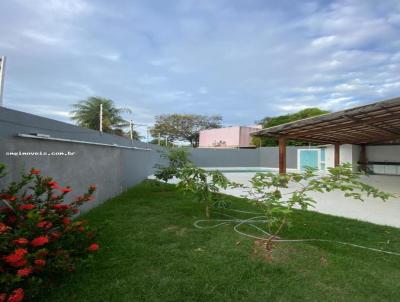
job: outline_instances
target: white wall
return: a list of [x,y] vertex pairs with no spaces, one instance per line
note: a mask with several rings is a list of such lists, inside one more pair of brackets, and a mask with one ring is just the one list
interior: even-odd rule
[[386,145],[382,146],[367,146],[366,150],[367,156],[367,160],[370,161],[375,161],[386,162],[384,161],[393,162],[400,162],[400,145]]
[[[358,169],[357,161],[359,160],[359,154],[360,146],[356,145],[345,144],[340,146],[340,164],[346,163],[350,163],[353,165],[353,169],[356,170]],[[326,167],[334,167],[334,145],[329,145],[326,149]]]

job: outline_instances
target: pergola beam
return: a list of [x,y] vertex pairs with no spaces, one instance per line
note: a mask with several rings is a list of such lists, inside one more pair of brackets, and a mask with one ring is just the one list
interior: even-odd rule
[[396,135],[400,135],[400,132],[395,131],[397,130],[386,129],[382,127],[372,124],[370,122],[359,119],[351,116],[345,115],[344,116],[345,118],[358,123],[361,124],[366,125],[371,128],[375,129],[388,134],[391,135],[395,134]]
[[367,170],[367,164],[368,160],[367,159],[366,148],[366,144],[361,144],[360,147],[360,157],[359,162],[360,166],[360,170],[366,172]]
[[[361,122],[349,121],[346,124],[339,120],[332,120],[330,126],[319,126],[318,123],[306,126],[310,128],[302,129],[296,129],[296,128],[284,130],[274,133],[288,136],[293,136],[293,134],[298,135],[308,135],[318,133],[322,131],[326,131],[347,129],[361,124],[359,123]],[[391,120],[396,120],[400,119],[400,114],[393,114],[385,113],[387,115],[374,118],[371,117],[369,120],[360,120],[360,121],[369,123],[376,122],[388,122]],[[262,135],[262,131],[260,134]]]
[[282,174],[286,174],[286,137],[281,136],[281,137],[278,138],[279,148],[279,173]]
[[336,167],[340,165],[340,143],[335,143],[334,146],[334,166]]

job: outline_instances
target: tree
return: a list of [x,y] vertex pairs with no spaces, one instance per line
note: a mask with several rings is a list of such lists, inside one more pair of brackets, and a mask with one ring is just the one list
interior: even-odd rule
[[[256,123],[258,124],[262,124],[264,128],[268,128],[287,123],[292,122],[303,119],[321,115],[329,113],[329,111],[322,110],[318,108],[307,108],[302,110],[295,113],[291,114],[282,115],[274,117],[266,117]],[[278,146],[276,139],[272,138],[258,137],[253,137],[252,141],[254,145],[259,146]],[[289,141],[287,145],[304,145],[308,143],[296,141]]]
[[[112,133],[119,136],[122,136],[129,139],[131,138],[130,130],[129,129],[125,131],[122,129],[114,129]],[[132,139],[135,140],[139,140],[144,137],[140,135],[137,131],[132,129]]]
[[[117,108],[112,100],[99,97],[89,97],[85,100],[80,101],[72,106],[74,108],[71,112],[72,116],[71,119],[77,122],[78,125],[84,127],[96,130],[99,130],[100,120],[100,105],[103,104],[103,118],[102,127],[104,132],[124,136],[123,128],[128,127],[129,122],[123,119],[121,115],[124,113],[132,113],[128,108]],[[134,137],[139,137],[138,133],[135,130]]]
[[167,147],[175,147],[175,146],[172,142],[167,140],[167,142],[163,139],[158,140],[158,138],[153,138],[155,139],[152,139],[149,143],[157,145],[159,144],[160,146]]
[[216,128],[220,128],[221,126],[222,117],[218,115],[211,116],[188,114],[167,114],[163,115],[155,116],[155,125],[150,131],[152,136],[166,138],[170,141],[180,140],[183,141],[188,141],[194,147],[198,146],[199,136],[199,132],[202,130]]

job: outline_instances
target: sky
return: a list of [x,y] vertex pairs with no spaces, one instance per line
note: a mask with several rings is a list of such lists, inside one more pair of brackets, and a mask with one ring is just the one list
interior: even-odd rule
[[[393,97],[400,96],[400,1],[394,0],[325,1],[207,0],[141,0],[1,0],[0,5],[0,54],[7,57],[3,106],[71,123],[69,116],[71,105],[90,96],[99,96],[111,99],[120,107],[131,108],[132,114],[124,116],[139,124],[152,125],[155,115],[172,113],[221,114],[226,125],[247,125],[268,116],[290,113],[309,107],[317,107],[329,110],[339,110]],[[138,129],[142,134],[146,132],[143,127]]]

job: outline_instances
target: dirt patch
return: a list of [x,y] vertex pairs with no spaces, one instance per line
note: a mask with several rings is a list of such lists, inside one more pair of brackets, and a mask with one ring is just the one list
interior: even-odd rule
[[287,262],[291,260],[294,256],[300,252],[297,248],[288,244],[282,243],[274,243],[272,250],[267,250],[265,246],[266,240],[255,240],[253,248],[253,254],[257,257],[262,259],[268,262]]
[[265,240],[255,240],[253,247],[253,255],[258,258],[270,263],[287,263],[295,261],[305,262],[315,267],[325,268],[329,266],[328,255],[324,254],[321,255],[321,251],[318,250],[318,248],[310,246],[298,245],[291,243],[274,243],[271,251],[265,248]]

